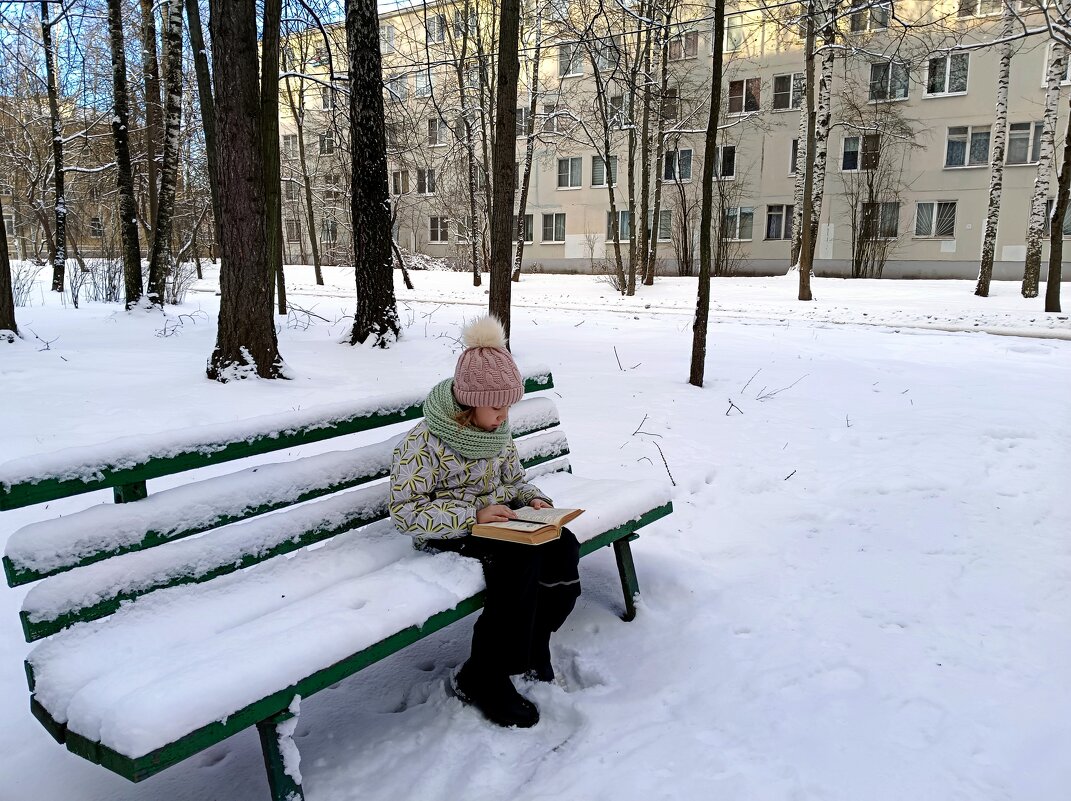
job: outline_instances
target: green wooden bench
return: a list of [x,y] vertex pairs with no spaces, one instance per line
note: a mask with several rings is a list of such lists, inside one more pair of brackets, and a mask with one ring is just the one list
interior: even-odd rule
[[[59,452],[0,464],[0,512],[110,488],[116,501],[28,524],[11,535],[2,562],[9,586],[32,583],[20,614],[26,640],[39,641],[25,661],[32,715],[69,751],[135,781],[142,780],[253,725],[259,730],[272,796],[279,801],[303,798],[293,738],[297,702],[481,608],[483,575],[475,559],[416,551],[387,518],[388,476],[393,447],[405,430],[368,444],[376,429],[421,417],[422,397],[412,395],[300,412]],[[585,554],[613,545],[625,598],[625,619],[632,619],[638,586],[629,544],[639,529],[673,511],[665,489],[642,482],[586,480],[573,475],[566,457],[569,449],[551,399],[527,396],[510,411],[515,437],[529,476],[560,502],[589,510],[573,524]],[[147,481],[350,435],[344,448],[217,475],[167,478],[165,488],[149,494]],[[549,370],[526,375],[526,394],[552,388]]]

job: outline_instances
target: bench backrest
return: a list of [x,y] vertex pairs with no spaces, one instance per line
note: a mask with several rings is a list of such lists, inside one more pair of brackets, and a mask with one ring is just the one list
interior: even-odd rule
[[[240,425],[211,426],[164,437],[121,440],[104,447],[72,449],[0,465],[0,511],[112,487],[116,504],[101,504],[71,515],[26,525],[11,535],[2,563],[10,586],[39,581],[29,592],[20,615],[27,641],[43,638],[77,622],[105,617],[125,602],[162,588],[206,581],[387,517],[387,485],[379,480],[389,473],[392,450],[404,431],[373,444],[254,467],[185,484],[149,495],[146,480],[410,421],[422,417],[422,394],[384,398],[356,409],[353,404],[256,419]],[[557,411],[548,397],[524,399],[511,410],[511,420],[521,457],[527,468],[567,469],[568,443],[559,429]],[[525,376],[525,393],[553,388],[552,374],[544,369]]]

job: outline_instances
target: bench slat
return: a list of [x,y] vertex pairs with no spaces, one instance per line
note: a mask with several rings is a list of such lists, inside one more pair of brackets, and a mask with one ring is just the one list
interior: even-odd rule
[[[127,438],[113,445],[111,455],[101,448],[88,457],[89,448],[70,449],[41,457],[20,459],[0,465],[0,512],[98,490],[136,483],[176,473],[378,428],[422,417],[424,396],[407,395],[383,402],[388,406],[369,413],[367,409],[340,411],[318,416],[314,410],[302,415],[314,421],[292,424],[296,415],[264,417],[247,424],[245,434],[239,439],[227,439],[233,426],[213,426],[193,431],[180,443],[170,442],[163,448],[167,453],[155,455],[147,454],[143,438]],[[546,370],[525,376],[525,392],[543,391],[553,387],[552,375]]]
[[[349,676],[479,609],[484,601],[481,592],[462,601],[453,608],[433,615],[423,625],[406,628],[349,657],[319,671],[230,715],[223,721],[216,721],[141,757],[132,758],[72,731],[67,731],[65,726],[52,720],[43,708],[34,713],[51,720],[50,731],[63,731],[68,749],[132,781],[140,781],[286,709],[296,694],[305,698]],[[586,555],[599,548],[630,535],[639,529],[670,513],[673,507],[667,503],[646,513],[637,519],[612,529],[582,544],[581,554]]]
[[[345,451],[335,451],[284,462],[267,464],[161,491],[132,504],[100,504],[64,517],[30,524],[11,534],[2,562],[9,586],[17,586],[126,553],[139,551],[364,484],[388,476],[394,446],[404,433],[386,441]],[[554,427],[559,423],[554,403],[545,397],[522,400],[511,412],[511,421],[520,448],[526,440],[520,438]],[[526,456],[530,461],[536,454],[529,449]]]
[[[335,496],[214,531],[207,537],[174,541],[158,549],[131,553],[44,580],[28,592],[20,618],[27,642],[37,641],[76,623],[99,619],[115,612],[122,604],[163,588],[205,582],[280,555],[286,554],[387,517],[388,485],[382,484]],[[553,460],[569,453],[563,433],[554,429],[516,443],[525,469]]]

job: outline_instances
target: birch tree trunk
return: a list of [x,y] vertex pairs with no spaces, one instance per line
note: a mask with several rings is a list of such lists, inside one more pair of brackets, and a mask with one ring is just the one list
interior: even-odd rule
[[148,296],[151,302],[162,306],[165,301],[165,286],[167,277],[174,268],[171,245],[176,192],[176,183],[180,145],[179,139],[181,127],[182,97],[182,7],[177,0],[168,6],[166,61],[165,66],[166,112],[162,167],[160,173],[160,189],[156,216],[153,221],[153,235],[148,278]]
[[149,208],[147,218],[150,225],[154,225],[157,218],[159,184],[157,158],[157,146],[163,136],[162,129],[162,111],[160,78],[157,48],[157,34],[153,0],[139,0],[142,18],[142,57],[146,122],[145,131],[146,173],[148,185]]
[[700,227],[700,271],[698,283],[696,316],[694,321],[689,383],[701,388],[704,383],[705,364],[710,295],[712,214],[714,202],[714,160],[708,156],[714,153],[717,147],[722,85],[725,0],[714,0],[713,12],[714,20],[712,50],[711,96],[704,148],[702,193]]
[[1005,0],[1002,14],[1001,37],[1006,40],[1000,45],[995,109],[990,169],[990,181],[988,207],[983,236],[979,274],[974,295],[988,298],[993,269],[1003,178],[1004,162],[1007,133],[1008,94],[1012,53],[1011,37],[1015,18],[1011,1]]
[[[651,171],[651,138],[650,134],[652,87],[652,67],[651,48],[652,30],[649,24],[643,26],[643,57],[642,66],[643,86],[642,90],[643,106],[643,113],[640,136],[640,172],[641,176],[639,220],[630,208],[630,221],[632,249],[633,256],[630,260],[626,296],[635,296],[637,271],[642,267],[646,267],[649,242],[647,235],[647,220],[649,208]],[[653,2],[647,4],[647,9],[643,16],[645,20],[650,18],[654,6]]]
[[112,69],[113,103],[112,136],[115,152],[125,294],[125,308],[129,310],[139,302],[143,294],[143,287],[136,201],[129,148],[129,97],[127,84],[124,37],[121,0],[108,0],[108,18]]
[[828,142],[831,118],[831,88],[833,79],[835,51],[832,47],[835,40],[835,26],[828,22],[824,29],[822,63],[818,87],[817,115],[815,125],[814,183],[811,207],[811,232],[809,262],[813,266],[823,202],[828,152]]
[[816,151],[815,118],[815,20],[815,0],[809,0],[806,21],[807,29],[805,47],[805,82],[806,143],[804,173],[802,226],[799,266],[799,287],[798,300],[803,301],[811,301],[810,277],[813,265],[813,241],[811,221],[813,214],[812,208],[815,164],[813,157]]
[[535,35],[527,121],[524,165],[522,173],[520,193],[517,212],[517,237],[513,272],[510,279],[515,282],[520,280],[525,239],[525,219],[536,137],[535,122],[538,101],[539,71],[541,56],[542,24],[542,4],[536,4]]
[[51,130],[55,196],[55,230],[54,234],[52,291],[60,292],[64,290],[66,252],[66,199],[65,194],[62,126],[59,113],[55,53],[47,2],[41,2],[40,9]]
[[1071,116],[1069,116],[1061,165],[1058,176],[1058,185],[1050,227],[1050,253],[1048,266],[1045,305],[1045,312],[1061,312],[1060,285],[1062,269],[1063,243],[1063,222],[1068,206],[1068,200],[1071,193]]
[[801,109],[797,135],[797,141],[793,203],[793,214],[789,272],[799,269],[800,251],[802,240],[802,224],[804,205],[804,183],[806,175],[806,170],[801,162],[806,160],[806,154],[803,150],[806,146],[808,122],[807,110],[805,106]]
[[256,5],[255,0],[213,0],[210,9],[210,31],[213,44],[213,77],[217,118],[221,214],[223,220],[220,280],[220,310],[216,345],[208,363],[207,377],[222,382],[258,375],[263,378],[280,378],[283,370],[272,312],[270,280],[264,267],[266,256],[264,183],[262,158]]
[[270,281],[277,284],[278,314],[285,315],[287,311],[282,253],[282,208],[279,134],[279,41],[282,0],[264,0],[261,52],[261,115],[266,210],[266,239],[267,255],[266,268]]
[[391,246],[391,220],[387,164],[378,12],[375,0],[345,0],[345,15],[350,82],[349,113],[351,181],[351,224],[357,297],[357,307],[349,344],[365,343],[370,337],[375,347],[386,348],[396,341],[400,328],[394,291]]
[[[649,248],[644,266],[643,285],[649,286],[654,284],[654,274],[656,265],[660,207],[662,190],[661,172],[665,149],[664,141],[665,131],[665,109],[661,100],[656,134],[654,164],[655,174],[654,197],[650,219],[649,231],[645,231]],[[672,5],[668,5],[665,9],[659,51],[659,61],[660,81],[659,98],[664,99],[667,93],[669,79],[667,63]]]
[[1055,134],[1057,123],[1059,96],[1066,54],[1064,46],[1054,41],[1047,72],[1042,134],[1027,234],[1027,251],[1021,292],[1024,298],[1033,298],[1038,296],[1042,251],[1042,241],[1050,178],[1055,152]]
[[15,317],[12,279],[9,259],[6,226],[3,221],[2,199],[0,199],[0,339],[5,331],[18,336],[18,331]]
[[208,57],[205,44],[198,0],[186,0],[186,14],[198,88],[198,97],[205,143],[213,216],[215,242],[218,248],[221,239],[222,224],[220,210],[218,168],[216,134],[216,119]]
[[495,119],[492,159],[492,173],[494,177],[491,212],[491,251],[489,312],[500,320],[509,339],[511,294],[510,270],[512,243],[512,218],[514,209],[516,130],[516,109],[519,62],[518,56],[520,0],[501,0],[498,38],[498,57],[496,81]]

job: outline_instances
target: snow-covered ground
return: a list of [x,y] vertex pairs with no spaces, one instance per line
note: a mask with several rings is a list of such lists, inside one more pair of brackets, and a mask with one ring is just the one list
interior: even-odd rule
[[[1013,284],[993,283],[993,298],[976,299],[970,282],[814,281],[815,303],[798,304],[791,279],[717,279],[704,389],[687,385],[695,279],[663,279],[627,300],[593,277],[532,275],[514,286],[513,345],[519,363],[550,365],[575,472],[599,478],[673,478],[675,512],[633,544],[643,595],[638,619],[624,624],[612,555],[607,550],[583,560],[584,596],[553,648],[560,684],[524,688],[542,709],[543,721],[531,731],[497,730],[446,693],[443,679],[464,659],[471,620],[457,624],[303,703],[296,733],[308,801],[355,799],[723,799],[727,801],[1067,801],[1071,787],[1071,508],[1071,326],[1066,315],[1046,315]],[[415,291],[398,290],[406,337],[388,352],[337,345],[353,306],[352,273],[328,269],[328,288],[311,286],[309,270],[292,268],[291,298],[313,314],[280,319],[280,346],[294,380],[216,385],[203,378],[218,306],[211,275],[167,316],[89,304],[78,310],[45,304],[17,310],[27,340],[0,347],[1,461],[138,434],[215,424],[427,387],[453,370],[459,323],[486,305],[486,290],[461,273],[414,272]],[[18,613],[26,588],[4,589],[0,601],[0,799],[116,801],[261,800],[268,796],[256,733],[249,730],[136,786],[58,747],[29,714]],[[94,503],[90,497],[0,515],[0,543],[24,523]]]

